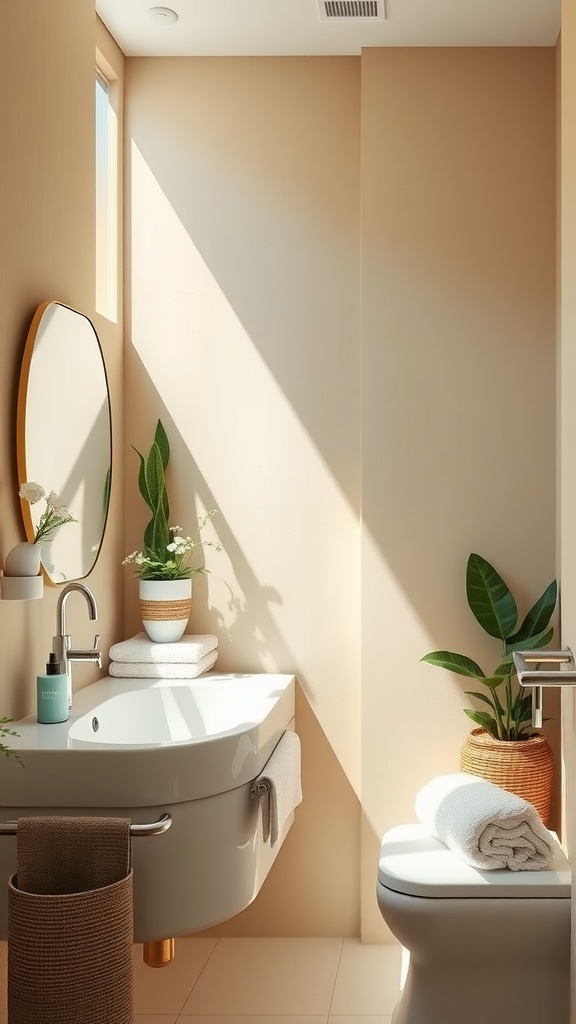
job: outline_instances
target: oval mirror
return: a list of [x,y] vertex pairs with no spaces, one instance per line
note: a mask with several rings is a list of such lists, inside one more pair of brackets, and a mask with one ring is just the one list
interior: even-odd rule
[[[23,357],[18,397],[17,424],[17,456],[19,483],[32,482],[39,483],[47,494],[53,491],[75,520],[59,528],[52,539],[42,543],[42,565],[48,579],[56,584],[85,577],[92,569],[97,559],[105,531],[111,478],[111,417],[108,384],[102,351],[96,331],[88,317],[57,301],[48,301],[38,307],[29,330]],[[44,499],[32,505],[22,499],[22,512],[27,539],[33,541],[40,517],[47,507]]]

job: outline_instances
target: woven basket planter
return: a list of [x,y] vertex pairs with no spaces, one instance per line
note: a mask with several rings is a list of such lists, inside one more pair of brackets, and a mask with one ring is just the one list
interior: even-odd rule
[[462,771],[481,777],[527,800],[536,807],[544,824],[548,825],[550,820],[554,774],[553,753],[545,737],[541,735],[535,735],[520,741],[502,741],[494,739],[485,729],[477,728],[469,734],[461,749],[460,758],[460,767]]

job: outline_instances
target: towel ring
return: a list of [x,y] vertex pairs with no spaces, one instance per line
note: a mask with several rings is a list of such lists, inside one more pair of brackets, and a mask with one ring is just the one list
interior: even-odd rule
[[[168,830],[172,824],[172,816],[168,813],[161,815],[158,821],[149,823],[132,823],[130,827],[130,832],[131,836],[143,836],[158,835]],[[17,832],[17,821],[0,822],[0,835],[16,836]]]

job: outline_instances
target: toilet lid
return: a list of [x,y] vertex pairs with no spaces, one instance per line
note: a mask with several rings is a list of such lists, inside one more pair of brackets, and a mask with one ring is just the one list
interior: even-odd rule
[[570,898],[571,886],[570,864],[555,835],[551,833],[557,848],[550,869],[538,871],[514,871],[507,869],[488,871],[479,870],[457,856],[438,840],[428,834],[421,824],[399,826],[386,832],[382,840],[378,874],[379,884],[402,894],[435,898]]

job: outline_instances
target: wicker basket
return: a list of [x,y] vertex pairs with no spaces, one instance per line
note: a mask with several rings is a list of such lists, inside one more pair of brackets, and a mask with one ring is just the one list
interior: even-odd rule
[[461,749],[460,760],[460,770],[488,780],[508,791],[516,794],[533,804],[538,811],[546,827],[550,820],[553,785],[553,753],[545,737],[541,735],[535,735],[521,741],[502,741],[494,739],[485,729],[477,728],[469,734]]

